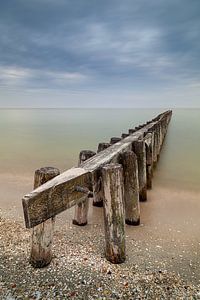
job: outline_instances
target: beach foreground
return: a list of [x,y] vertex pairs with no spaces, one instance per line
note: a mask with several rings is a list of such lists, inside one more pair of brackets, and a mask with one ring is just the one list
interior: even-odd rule
[[1,211],[0,230],[0,257],[1,283],[0,288],[1,299],[11,300],[16,299],[150,299],[200,299],[199,268],[200,264],[198,234],[199,221],[197,217],[200,203],[196,201],[199,195],[191,192],[155,188],[149,192],[148,202],[141,204],[142,224],[138,227],[126,226],[127,261],[120,265],[112,265],[104,258],[104,234],[102,209],[90,206],[89,223],[86,227],[79,227],[72,225],[71,221],[73,213],[73,208],[57,217],[53,247],[54,258],[49,266],[43,269],[33,269],[28,261],[30,248],[30,235],[31,231],[24,228],[24,223],[19,219],[9,218],[6,212]]
[[[200,295],[199,288],[182,280],[180,276],[162,269],[154,271],[150,270],[142,271],[140,266],[128,259],[126,263],[119,265],[113,265],[106,261],[103,254],[103,233],[100,225],[89,225],[87,230],[68,225],[61,230],[55,232],[54,245],[54,258],[51,264],[47,267],[43,269],[33,269],[28,262],[30,230],[25,230],[20,222],[1,219],[0,224],[1,249],[0,254],[1,283],[0,287],[1,299],[106,299],[199,299]],[[127,248],[133,247],[132,239],[127,239]]]

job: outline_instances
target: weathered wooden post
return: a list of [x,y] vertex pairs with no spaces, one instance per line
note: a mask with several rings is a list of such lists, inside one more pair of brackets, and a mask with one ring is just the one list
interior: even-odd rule
[[159,159],[160,149],[160,128],[159,121],[158,121],[155,126],[156,136],[156,146],[157,144],[156,148],[157,152],[157,156],[156,161],[160,160]]
[[145,143],[143,139],[138,139],[138,140],[133,142],[133,150],[137,157],[138,165],[138,171],[139,187],[139,191],[140,201],[146,201],[147,199],[147,187],[146,168],[146,154]]
[[137,126],[133,129],[135,129],[135,131],[139,130],[139,126]]
[[121,263],[125,261],[126,254],[125,253],[125,223],[124,212],[123,189],[123,173],[122,166],[118,164],[106,164],[102,169],[102,175],[104,191],[104,210],[105,232],[105,255],[108,260],[113,263]]
[[145,125],[146,124],[142,124],[138,126],[138,129],[140,129],[144,127]]
[[126,224],[131,225],[139,225],[140,223],[140,214],[139,195],[139,191],[138,170],[137,157],[134,153],[133,151],[126,151],[120,155],[119,161],[122,165],[123,167],[124,183],[124,191],[125,213],[125,220]]
[[116,143],[120,141],[122,139],[118,137],[113,137],[110,139],[110,143],[111,145]]
[[102,143],[99,143],[98,146],[97,153],[98,153],[109,147],[111,144],[109,143],[104,143],[106,142]]
[[147,133],[145,136],[144,141],[145,139],[146,153],[146,164],[147,182],[147,188],[150,189],[152,188],[152,184],[153,168],[153,146],[154,140],[153,142],[154,134],[155,133]]
[[157,127],[155,123],[152,128],[153,129],[151,129],[154,134],[154,138],[153,153],[153,166],[155,167],[157,162],[158,150],[158,136]]
[[[53,235],[54,223],[55,219],[54,218],[50,218],[44,222],[34,227],[33,226],[31,237],[31,243],[30,262],[33,267],[37,268],[41,268],[48,265],[51,262],[52,258],[52,245]],[[60,174],[60,172],[57,168],[49,167],[45,167],[35,171],[34,182],[34,189],[35,189],[46,182]]]
[[112,145],[117,143],[122,140],[120,139],[122,138],[117,137],[112,137],[110,140],[110,144]]
[[[101,172],[100,170],[96,170],[98,171],[94,172],[93,179],[93,206],[99,207],[103,207],[103,198],[104,200],[103,192],[102,181]],[[112,144],[108,143],[99,143],[97,153],[98,153],[104,150],[110,146]]]
[[164,133],[164,123],[165,119],[163,117],[160,122],[161,138],[162,136],[161,141],[161,149],[164,141],[165,136]]
[[160,155],[162,143],[162,136],[161,125],[161,121],[159,121],[158,124],[159,138],[159,155]]
[[[87,193],[85,196],[85,200],[76,205],[75,208],[74,218],[72,222],[75,225],[81,226],[85,226],[87,223],[88,212],[89,206],[89,201]],[[96,154],[94,151],[88,150],[84,150],[80,152],[79,157],[79,161],[78,166],[82,165],[80,164],[82,163]]]
[[129,136],[130,135],[126,133],[122,133],[121,138],[123,139]]
[[138,130],[134,129],[129,129],[128,133],[129,131],[129,135],[130,135],[136,132]]

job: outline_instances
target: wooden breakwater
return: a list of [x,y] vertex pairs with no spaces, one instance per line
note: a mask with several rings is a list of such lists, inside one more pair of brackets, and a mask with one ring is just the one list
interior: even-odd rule
[[129,225],[140,225],[140,206],[139,201],[147,201],[147,189],[152,187],[152,182],[153,170],[156,165],[173,111],[167,111],[160,114],[153,119],[142,125],[129,129],[128,133],[123,133],[121,137],[112,137],[109,143],[99,143],[97,153],[89,150],[80,151],[78,166],[70,169],[61,174],[58,169],[49,167],[40,169],[35,172],[34,186],[34,190],[23,197],[22,202],[26,227],[32,230],[31,252],[30,259],[31,264],[35,267],[43,267],[50,263],[52,256],[51,248],[53,235],[53,229],[56,215],[70,207],[75,206],[75,212],[73,224],[82,226],[87,224],[87,220],[88,208],[90,199],[93,199],[93,205],[98,206],[103,206],[104,212],[105,236],[105,255],[107,259],[113,263],[120,263],[125,261],[125,223]]

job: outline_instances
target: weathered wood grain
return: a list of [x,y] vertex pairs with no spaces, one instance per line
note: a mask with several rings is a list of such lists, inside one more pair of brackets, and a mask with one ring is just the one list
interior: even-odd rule
[[139,193],[140,201],[146,201],[147,199],[147,186],[146,167],[146,154],[145,143],[143,139],[142,138],[133,142],[133,150],[137,157],[138,166],[138,170],[139,188]]
[[151,133],[147,133],[144,138],[146,150],[146,167],[147,185],[147,189],[151,189],[152,187],[153,168],[153,150],[154,138],[154,134],[153,132]]
[[134,153],[133,151],[126,151],[120,155],[119,162],[123,167],[124,190],[125,214],[125,220],[126,224],[131,225],[139,225],[140,223],[140,212],[139,195],[139,191],[138,170],[137,157]]
[[25,195],[22,200],[26,227],[29,228],[33,227],[39,224],[65,210],[71,207],[80,202],[85,200],[85,194],[81,192],[77,191],[76,187],[79,186],[88,187],[91,191],[91,173],[83,168],[72,168],[54,178],[36,189],[29,194]]
[[[86,194],[85,197],[84,201],[83,201],[79,203],[75,206],[74,218],[72,222],[75,225],[81,226],[85,226],[87,223],[89,204],[88,194]],[[88,150],[82,150],[79,155],[79,159],[78,166],[79,166],[85,161],[96,154],[94,151]]]
[[[103,198],[104,200],[103,192],[102,181],[101,170],[97,170],[93,175],[93,206],[99,207],[103,207]],[[110,147],[111,144],[109,143],[99,143],[97,152],[99,153],[100,152],[104,150],[109,147]]]
[[104,192],[104,207],[105,241],[105,255],[108,260],[113,263],[121,263],[125,261],[126,254],[125,253],[125,229],[124,210],[123,191],[123,187],[122,166],[118,164],[108,164],[102,168],[102,173]]
[[[31,265],[36,268],[41,268],[47,265],[51,262],[52,258],[52,245],[54,225],[55,219],[52,217],[44,222],[32,228],[31,238],[31,242],[30,261]],[[49,167],[44,167],[46,168],[42,168],[35,171],[34,182],[34,188],[36,188],[41,185],[58,175],[60,174],[60,172],[57,168]]]

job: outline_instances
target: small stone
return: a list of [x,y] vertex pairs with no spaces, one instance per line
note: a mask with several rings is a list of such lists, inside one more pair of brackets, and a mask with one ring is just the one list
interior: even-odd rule
[[85,261],[89,259],[86,257],[83,258],[84,262]]
[[72,297],[76,296],[76,292],[74,291],[70,293],[69,296]]

